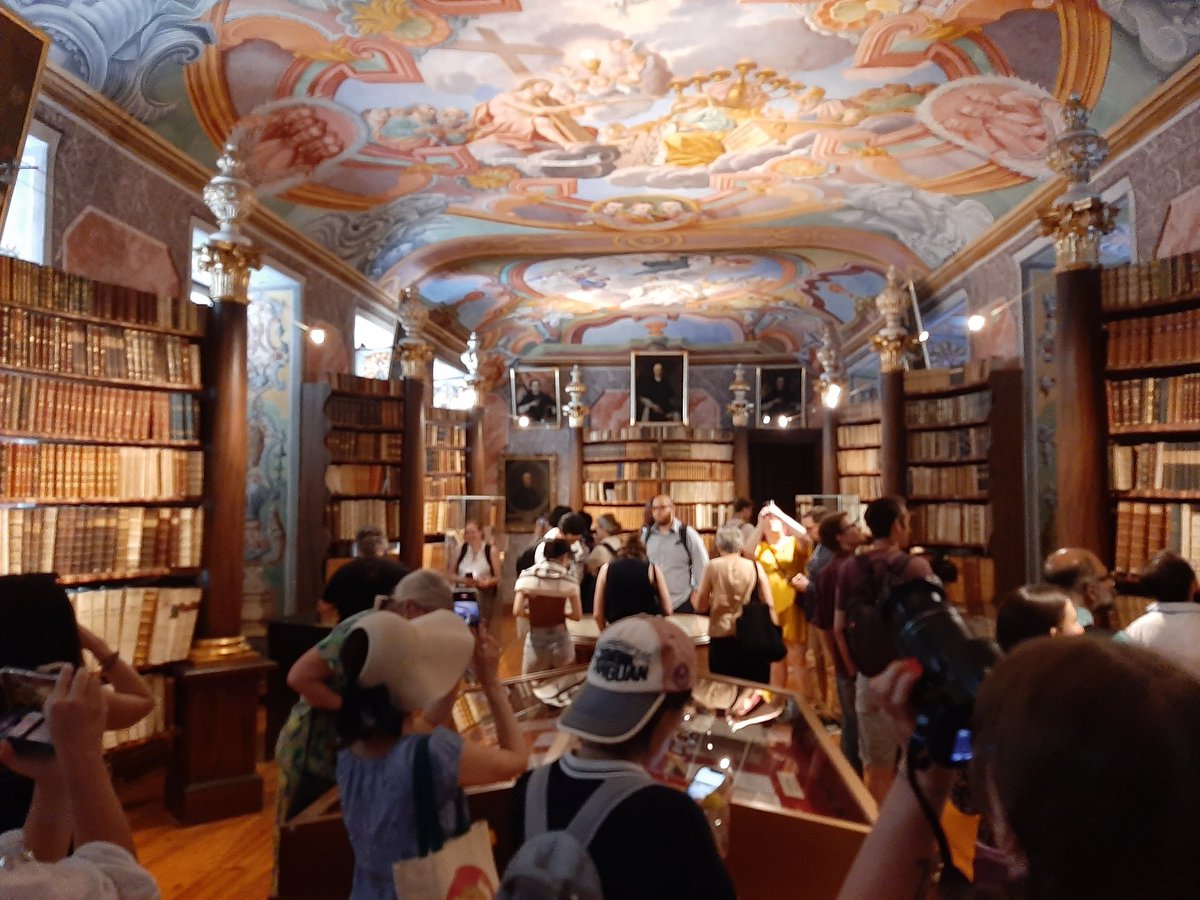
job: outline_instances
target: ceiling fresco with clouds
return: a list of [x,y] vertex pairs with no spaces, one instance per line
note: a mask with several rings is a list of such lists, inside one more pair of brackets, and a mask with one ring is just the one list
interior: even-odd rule
[[[849,336],[863,328],[846,306],[894,263],[909,277],[934,269],[976,237],[1047,175],[1043,160],[1069,94],[1080,94],[1101,130],[1114,123],[1200,50],[1200,10],[1189,0],[822,0],[110,0],[2,0],[53,36],[53,59],[203,163],[212,165],[218,146],[232,135],[260,192],[295,225],[388,289],[398,287],[404,258],[439,242],[468,239],[492,246],[486,261],[460,254],[420,280],[424,297],[459,334],[478,327],[486,345],[513,349],[550,343],[613,345],[638,337],[796,351],[823,322]],[[539,261],[504,257],[495,244],[534,233],[592,236],[587,253]],[[778,252],[752,253],[755,229],[835,229],[850,236],[837,247],[799,242]],[[689,235],[688,249],[733,231],[745,247],[675,252],[674,237]]]

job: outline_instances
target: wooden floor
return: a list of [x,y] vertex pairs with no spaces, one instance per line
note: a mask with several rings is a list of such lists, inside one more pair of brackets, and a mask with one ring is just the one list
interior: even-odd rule
[[[128,808],[140,861],[155,877],[165,900],[257,900],[269,896],[274,834],[274,801],[277,767],[272,761],[258,765],[264,781],[264,806],[261,812],[215,823],[188,827],[179,826],[159,802],[148,802]],[[521,674],[521,649],[511,614],[500,622],[497,636],[502,646],[501,677]]]

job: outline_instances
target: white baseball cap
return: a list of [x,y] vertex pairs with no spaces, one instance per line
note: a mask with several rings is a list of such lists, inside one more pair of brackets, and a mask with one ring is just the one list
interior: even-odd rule
[[473,654],[475,639],[465,622],[451,611],[439,609],[413,619],[407,619],[393,612],[379,611],[366,615],[356,623],[352,631],[362,630],[369,636],[367,656],[357,680],[361,687],[368,688],[382,685],[386,687],[393,706],[402,711],[418,710],[443,697],[457,684]]
[[597,743],[614,744],[629,740],[641,730],[661,705],[666,695],[691,689],[695,681],[697,659],[694,646],[682,630],[661,617],[642,615],[620,619],[600,634],[588,671],[584,688],[559,720],[560,729]]

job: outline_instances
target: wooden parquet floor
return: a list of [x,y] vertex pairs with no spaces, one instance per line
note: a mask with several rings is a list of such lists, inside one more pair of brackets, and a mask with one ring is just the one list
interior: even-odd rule
[[155,877],[165,900],[259,900],[268,896],[271,876],[276,766],[273,762],[258,765],[264,781],[264,806],[260,812],[218,822],[188,827],[179,826],[159,803],[144,804],[129,811],[140,861]]

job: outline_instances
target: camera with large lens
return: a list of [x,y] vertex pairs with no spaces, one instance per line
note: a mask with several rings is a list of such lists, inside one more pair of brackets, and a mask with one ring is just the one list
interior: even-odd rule
[[927,753],[932,761],[945,767],[963,767],[970,761],[972,754],[970,726],[978,691],[989,670],[1000,655],[992,641],[972,637],[957,610],[948,602],[941,587],[930,581],[919,579],[898,585],[889,592],[880,609],[880,622],[890,633],[897,658],[914,657],[920,662],[923,672],[910,698],[917,718],[912,746]]

